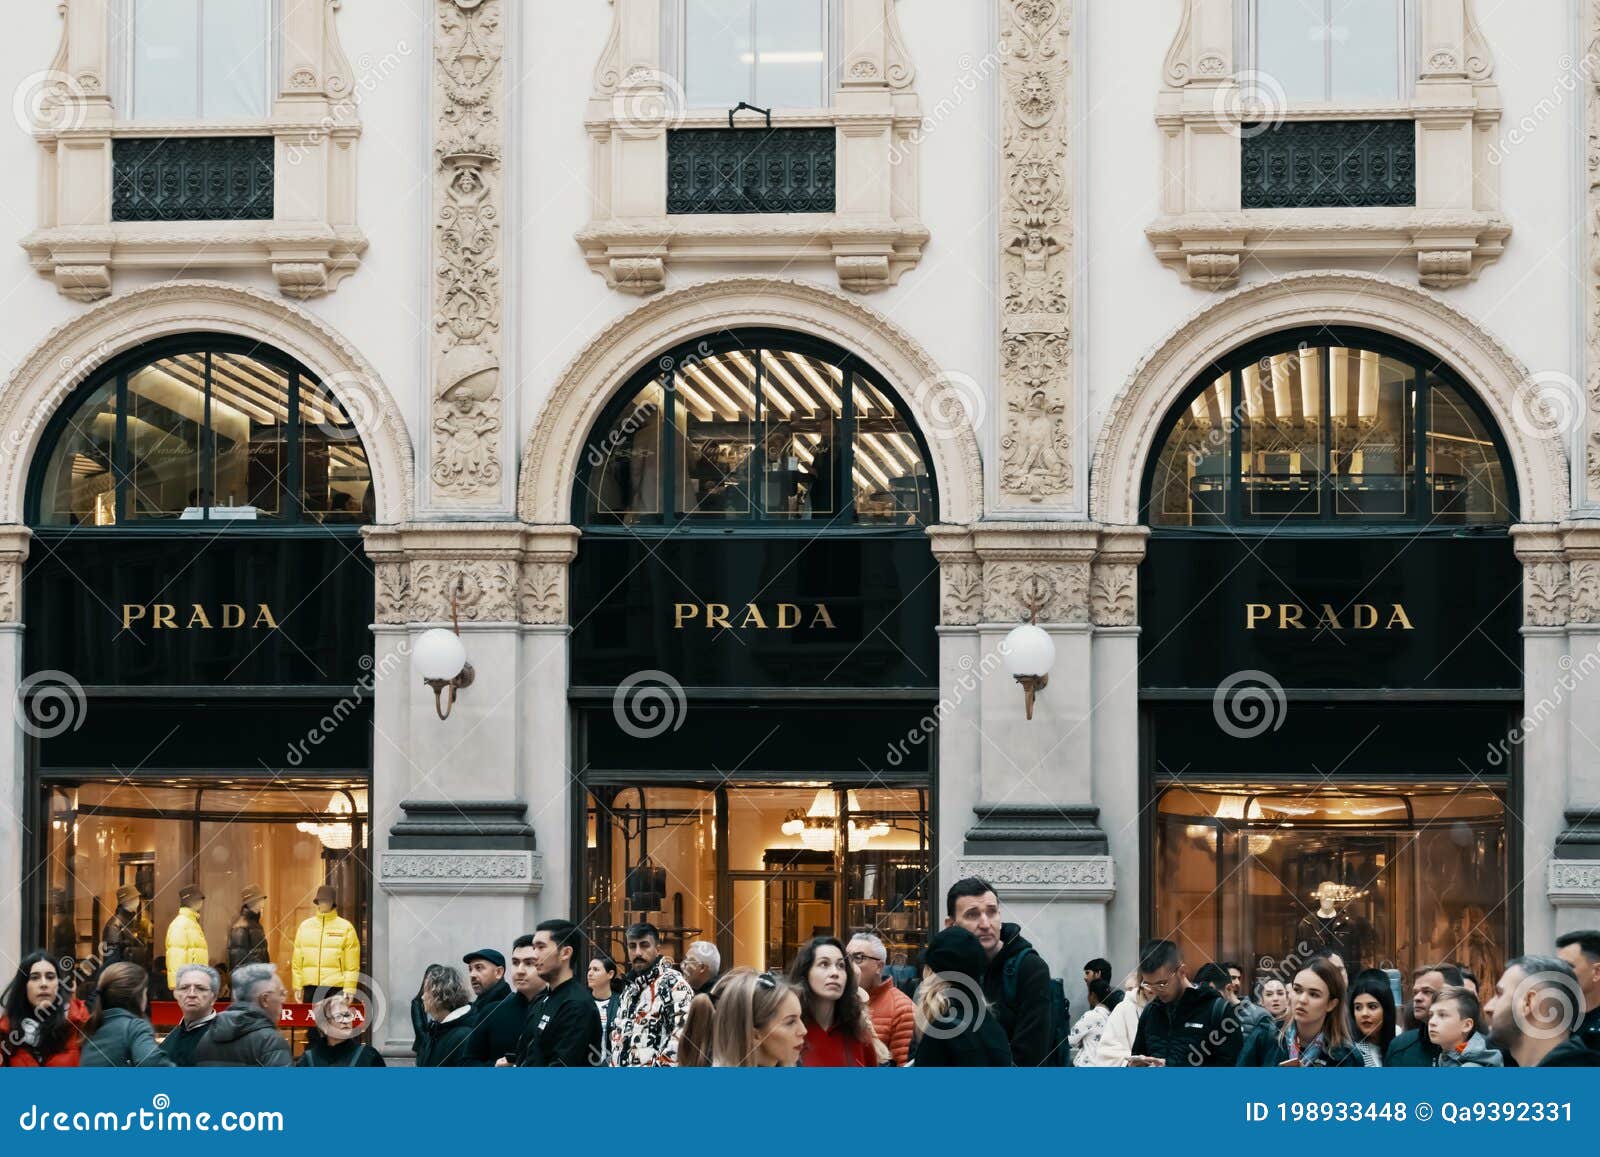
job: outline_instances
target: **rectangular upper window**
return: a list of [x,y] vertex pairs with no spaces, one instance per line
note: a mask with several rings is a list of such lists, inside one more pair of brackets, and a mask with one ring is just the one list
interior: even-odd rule
[[1412,82],[1408,0],[1246,0],[1244,15],[1246,51],[1242,56],[1257,75],[1257,91],[1269,104],[1275,96],[1291,104],[1312,103],[1358,104],[1391,103],[1409,98]]
[[829,0],[679,0],[678,72],[689,108],[732,108],[742,100],[764,108],[821,108],[830,103],[826,89],[829,72]]
[[274,0],[125,0],[118,31],[123,40],[127,81],[124,87],[130,120],[188,121],[259,119],[269,114]]

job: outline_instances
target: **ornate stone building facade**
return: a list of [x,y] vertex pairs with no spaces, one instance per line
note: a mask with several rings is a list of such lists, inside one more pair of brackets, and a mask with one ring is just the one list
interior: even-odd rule
[[[422,966],[574,914],[605,944],[635,917],[766,967],[797,934],[751,916],[783,884],[795,928],[874,926],[907,945],[942,923],[944,888],[982,874],[1071,991],[1092,956],[1130,966],[1141,938],[1176,934],[1195,955],[1283,958],[1324,893],[1374,928],[1370,960],[1403,969],[1435,949],[1489,962],[1600,920],[1600,763],[1587,730],[1600,702],[1596,189],[1598,0],[1573,28],[1556,13],[1444,0],[1397,0],[1393,22],[1315,29],[1326,54],[1300,61],[1249,0],[1146,0],[1105,10],[1081,0],[815,0],[772,29],[749,2],[436,0],[407,11],[363,0],[281,0],[235,39],[255,79],[223,94],[177,68],[157,84],[146,47],[191,42],[112,0],[67,0],[18,17],[1,55],[22,122],[3,145],[18,228],[0,438],[0,690],[19,705],[0,765],[6,803],[0,888],[0,961],[45,940],[87,953],[120,885],[135,884],[158,923],[201,872],[225,903],[265,872],[286,922],[320,872],[359,918],[367,982],[388,998],[374,1041],[398,1056],[411,1042],[404,1004]],[[179,809],[206,832],[235,792],[299,793],[260,827],[285,862],[234,847],[210,861],[122,792],[194,792]],[[258,643],[275,657],[257,675],[230,641],[139,627],[208,603],[314,609]],[[1506,589],[1453,592],[1460,570],[1292,562],[1379,539],[1403,555],[1481,548]],[[1356,622],[1378,587],[1416,631],[1394,634],[1414,671],[1304,622]],[[162,551],[198,585],[182,599],[98,584],[130,552]],[[1056,657],[1030,707],[1005,664],[1009,632],[1032,619],[1050,634]],[[1222,723],[1233,675],[1268,675],[1266,738],[1245,740]],[[474,677],[444,694],[423,679],[427,631],[458,633]],[[318,541],[359,576],[303,591],[293,579]],[[54,644],[113,610],[102,669]],[[49,735],[44,685],[62,686],[76,725]],[[1204,551],[1249,543],[1209,588]],[[1401,735],[1470,736],[1439,760]],[[1367,844],[1338,834],[1356,807],[1373,809]],[[1505,664],[1464,658],[1471,635],[1492,636]],[[182,752],[140,727],[183,719]],[[1369,760],[1352,741],[1368,721],[1388,736]],[[1478,607],[1459,637],[1432,606]],[[91,548],[106,553],[64,578],[50,567]],[[1354,73],[1341,43],[1394,66]],[[1236,576],[1280,549],[1258,587]],[[144,436],[155,427],[184,452],[163,457]],[[762,750],[767,724],[805,738]]]

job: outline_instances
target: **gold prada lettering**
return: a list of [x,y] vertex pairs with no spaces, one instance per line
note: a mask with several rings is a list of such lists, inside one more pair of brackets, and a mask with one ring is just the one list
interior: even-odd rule
[[278,629],[279,624],[271,607],[266,603],[256,603],[254,615],[242,604],[226,603],[209,607],[201,603],[189,604],[186,609],[176,604],[157,603],[153,604],[122,604],[122,623],[124,630],[143,622],[153,630],[203,630]]
[[735,605],[711,602],[703,604],[675,602],[673,611],[674,629],[681,630],[697,625],[705,629],[796,630],[804,624],[807,629],[837,630],[837,626],[826,603],[814,603],[807,606],[786,602],[765,605],[754,603]]
[[1331,603],[1321,603],[1314,612],[1310,606],[1297,603],[1245,603],[1244,608],[1244,628],[1252,631],[1263,625],[1279,630],[1352,631],[1366,631],[1415,630],[1414,625],[1406,608],[1400,603],[1389,604],[1386,609],[1374,604],[1358,603],[1345,608],[1343,613]]

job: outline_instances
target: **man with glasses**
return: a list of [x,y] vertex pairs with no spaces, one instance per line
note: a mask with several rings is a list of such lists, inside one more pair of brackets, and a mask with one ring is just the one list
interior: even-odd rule
[[907,1062],[915,1033],[915,1012],[913,1003],[883,971],[887,962],[887,950],[881,939],[870,931],[855,932],[848,945],[847,954],[857,973],[860,987],[867,993],[870,1013],[876,1035],[889,1049],[895,1065],[904,1066]]
[[1129,1067],[1234,1067],[1242,1045],[1241,1025],[1222,995],[1213,988],[1192,984],[1178,946],[1168,939],[1150,941],[1142,950],[1138,967],[1140,983],[1147,986],[1152,998],[1141,1015],[1128,1062]]
[[216,1018],[215,1005],[220,985],[220,975],[208,965],[189,964],[179,968],[174,994],[182,1015],[182,1021],[163,1039],[160,1048],[178,1067],[193,1067],[196,1046],[209,1030]]

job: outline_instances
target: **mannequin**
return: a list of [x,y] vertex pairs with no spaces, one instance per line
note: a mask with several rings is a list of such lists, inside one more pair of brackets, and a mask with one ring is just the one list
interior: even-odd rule
[[177,969],[190,964],[210,964],[209,952],[200,917],[205,897],[198,885],[187,885],[179,891],[180,907],[166,933],[166,969],[169,989],[175,990],[177,985]]
[[335,909],[336,892],[330,885],[317,888],[314,899],[316,913],[302,922],[295,936],[292,964],[293,986],[305,1002],[312,1003],[334,991],[355,993],[360,975],[360,948],[358,936],[352,923],[339,915]]
[[134,885],[122,885],[116,892],[117,907],[103,927],[101,939],[102,960],[104,965],[124,962],[133,963],[148,970],[151,959],[150,934],[142,917],[142,897]]
[[1313,896],[1317,903],[1317,910],[1300,920],[1296,930],[1296,950],[1309,954],[1324,948],[1336,950],[1345,963],[1349,975],[1354,976],[1365,966],[1364,961],[1371,956],[1375,932],[1364,918],[1341,909],[1338,902],[1340,896],[1346,894],[1346,887],[1334,881],[1324,880],[1318,884]]
[[255,884],[246,886],[241,894],[241,911],[229,929],[228,956],[230,972],[242,966],[255,963],[271,963],[266,934],[262,925],[261,916],[266,898],[264,891]]

